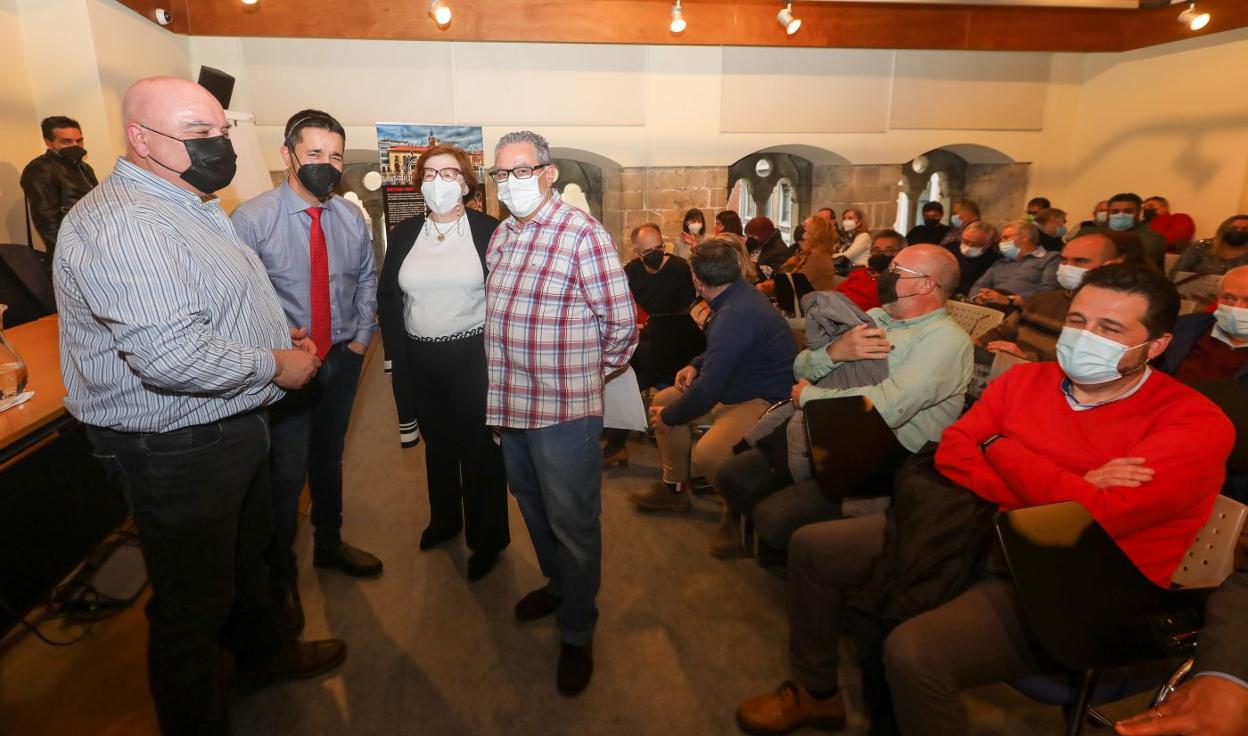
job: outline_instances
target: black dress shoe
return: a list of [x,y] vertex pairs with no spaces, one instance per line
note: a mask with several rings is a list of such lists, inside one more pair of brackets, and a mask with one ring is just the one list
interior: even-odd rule
[[427,551],[437,546],[442,543],[453,539],[459,535],[460,531],[460,527],[441,529],[430,525],[422,532],[418,548],[422,551]]
[[482,578],[494,568],[501,551],[485,550],[480,550],[473,553],[468,561],[467,570],[467,581],[474,582]]
[[515,606],[515,615],[518,620],[525,622],[538,620],[555,612],[561,603],[561,598],[553,595],[544,588],[540,588],[524,596]]
[[284,636],[289,639],[297,639],[305,625],[305,619],[296,582],[276,583],[271,586],[271,595],[280,627]]
[[323,547],[314,547],[313,565],[320,568],[336,568],[353,577],[373,577],[381,574],[384,565],[377,557],[339,541],[336,545]]
[[344,660],[346,653],[346,644],[337,638],[312,642],[287,642],[283,649],[270,661],[255,669],[238,669],[235,674],[234,691],[241,695],[251,695],[279,681],[291,679],[312,677],[334,668]]
[[576,646],[562,643],[557,670],[557,686],[559,693],[565,696],[574,696],[580,694],[589,683],[593,672],[592,643],[584,646]]

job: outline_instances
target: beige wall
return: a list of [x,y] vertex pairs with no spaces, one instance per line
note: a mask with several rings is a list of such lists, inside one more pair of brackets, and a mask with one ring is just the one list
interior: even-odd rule
[[37,125],[34,97],[24,52],[24,43],[16,0],[0,0],[0,48],[4,49],[5,67],[0,77],[0,243],[26,243],[26,236],[22,194],[19,183],[20,174],[26,163],[44,149]]

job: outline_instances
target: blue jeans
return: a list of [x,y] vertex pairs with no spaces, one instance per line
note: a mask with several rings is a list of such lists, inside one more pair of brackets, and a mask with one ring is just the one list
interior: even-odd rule
[[306,479],[311,493],[311,516],[316,546],[331,546],[339,542],[342,519],[342,454],[363,358],[341,343],[331,348],[314,378],[302,389],[291,392],[272,408],[271,471],[275,530],[269,552],[270,576],[274,582],[291,582],[297,577],[297,564],[293,547],[297,532],[299,497]]
[[601,577],[601,529],[600,525],[602,457],[598,442],[602,432],[602,416],[592,416],[536,429],[502,429],[502,446],[508,481],[524,518],[543,574],[549,579],[546,590],[562,599],[557,615],[564,643],[580,646],[589,644],[598,615],[595,600]]

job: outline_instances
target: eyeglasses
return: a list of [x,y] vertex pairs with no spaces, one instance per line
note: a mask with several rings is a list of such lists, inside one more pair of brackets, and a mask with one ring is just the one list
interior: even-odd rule
[[551,165],[548,164],[542,164],[535,166],[522,166],[509,169],[494,169],[489,172],[489,176],[497,183],[504,183],[510,176],[519,179],[528,179],[532,177],[534,173]]
[[442,169],[424,168],[421,173],[423,181],[427,182],[432,181],[436,176],[445,181],[451,182],[462,176],[462,170],[452,167]]
[[924,278],[930,278],[930,275],[899,265],[894,260],[886,272],[891,273],[904,272],[914,275],[908,276],[898,276],[903,279]]

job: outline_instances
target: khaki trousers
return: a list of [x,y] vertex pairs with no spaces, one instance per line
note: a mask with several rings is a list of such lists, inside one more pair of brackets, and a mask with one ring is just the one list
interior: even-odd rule
[[[709,413],[686,424],[672,427],[666,435],[658,435],[657,440],[663,468],[663,480],[670,483],[686,482],[691,478],[690,470],[692,437],[691,430],[693,425],[711,424],[710,428],[699,440],[692,452],[692,461],[711,484],[715,485],[719,467],[732,456],[732,447],[738,443],[771,404],[762,399],[753,399],[746,402],[734,404],[717,403]],[[656,393],[651,407],[665,407],[683,394],[673,386]]]

